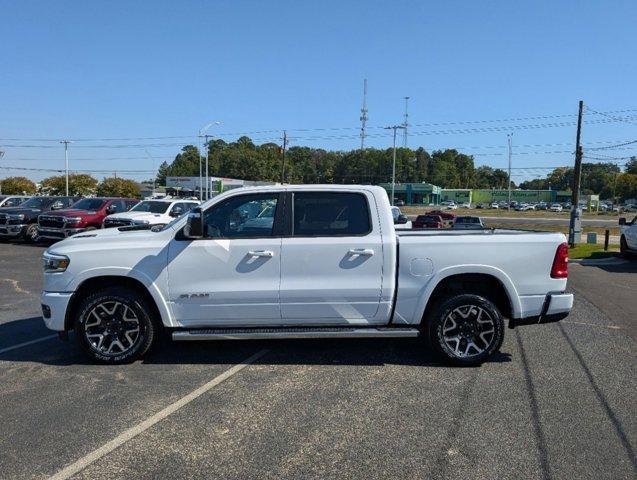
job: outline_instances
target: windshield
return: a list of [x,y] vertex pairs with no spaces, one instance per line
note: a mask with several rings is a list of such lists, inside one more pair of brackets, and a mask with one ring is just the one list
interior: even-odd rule
[[49,197],[33,197],[19,206],[22,208],[30,208],[39,209],[44,207],[51,203],[53,199]]
[[93,211],[99,210],[105,202],[103,199],[87,198],[84,199],[80,200],[71,206],[71,208],[75,209]]
[[169,202],[155,201],[142,201],[135,206],[129,211],[145,212],[157,214],[161,214],[166,212],[170,204]]

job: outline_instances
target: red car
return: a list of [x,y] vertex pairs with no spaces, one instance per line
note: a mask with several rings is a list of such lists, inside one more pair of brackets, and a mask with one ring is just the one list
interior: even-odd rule
[[121,198],[98,198],[85,198],[78,201],[69,208],[39,215],[38,220],[38,233],[40,238],[45,239],[60,240],[81,232],[100,228],[104,218],[108,215],[127,211],[139,202],[138,200]]
[[439,215],[432,215],[429,214],[425,215],[419,215],[412,223],[412,229],[433,228],[443,228],[443,218]]
[[455,214],[448,211],[436,210],[431,211],[426,213],[428,215],[440,216],[442,218],[444,227],[451,227],[453,224],[455,220],[456,216]]

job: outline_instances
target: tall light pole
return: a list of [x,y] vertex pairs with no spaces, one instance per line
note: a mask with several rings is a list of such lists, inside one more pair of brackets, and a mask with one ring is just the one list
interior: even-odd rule
[[65,183],[66,187],[65,191],[66,191],[65,195],[69,197],[69,175],[68,148],[68,144],[73,142],[68,140],[63,140],[59,143],[64,144],[65,154]]
[[[210,195],[209,175],[208,170],[209,154],[208,141],[209,135],[206,134],[207,130],[211,127],[215,125],[221,125],[221,121],[214,121],[204,126],[199,132],[199,138],[204,137],[204,147],[206,148],[205,165],[205,184],[206,182],[205,196],[207,201],[210,198],[209,193]],[[202,202],[203,200],[201,185],[202,180],[201,175],[201,155],[200,157],[200,198]]]
[[[1,160],[4,155],[4,150],[0,150],[0,158]],[[2,183],[0,180],[0,196],[2,193]]]
[[508,143],[508,211],[512,210],[511,209],[511,180],[512,158],[512,133],[507,135]]
[[403,129],[407,128],[403,125],[394,125],[392,126],[388,126],[383,128],[390,130],[389,129],[393,130],[393,150],[392,173],[391,196],[391,205],[394,206],[395,190],[395,180],[396,158],[396,133],[398,129]]

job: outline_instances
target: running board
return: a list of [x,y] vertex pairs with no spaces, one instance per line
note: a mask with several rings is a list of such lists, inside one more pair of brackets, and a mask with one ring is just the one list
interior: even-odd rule
[[404,327],[380,327],[376,328],[364,327],[291,327],[287,328],[225,328],[181,330],[172,332],[172,340],[179,341],[222,340],[250,340],[273,339],[335,338],[396,338],[417,337],[421,333],[416,328]]

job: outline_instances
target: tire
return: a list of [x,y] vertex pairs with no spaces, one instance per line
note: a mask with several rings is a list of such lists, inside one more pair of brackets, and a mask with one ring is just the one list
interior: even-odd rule
[[426,319],[425,328],[425,335],[433,349],[446,360],[456,365],[479,365],[496,353],[501,347],[504,336],[504,320],[499,310],[495,304],[483,296],[474,294],[460,294],[443,298],[434,306],[430,318]]
[[625,236],[621,235],[623,236],[620,239],[620,254],[623,258],[630,259],[631,259],[633,255],[628,248],[627,242]]
[[23,234],[23,238],[25,242],[30,244],[37,243],[40,239],[38,231],[38,227],[37,223],[32,223],[27,226]]
[[132,362],[140,358],[151,348],[158,338],[160,328],[150,315],[151,310],[143,297],[135,291],[119,287],[108,287],[90,295],[82,300],[75,311],[74,325],[75,335],[78,342],[83,351],[94,361],[106,364],[122,364]]

